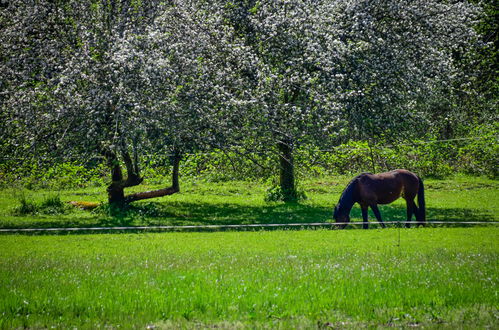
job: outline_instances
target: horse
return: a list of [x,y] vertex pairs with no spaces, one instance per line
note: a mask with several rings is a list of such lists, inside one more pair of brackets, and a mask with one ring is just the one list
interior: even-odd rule
[[[403,169],[395,170],[378,174],[367,173],[363,173],[352,179],[343,192],[336,207],[335,205],[333,218],[339,223],[343,223],[350,222],[349,214],[354,204],[358,202],[362,210],[363,224],[363,228],[368,230],[368,207],[371,207],[379,223],[385,228],[380,212],[377,205],[380,204],[389,204],[402,197],[406,200],[407,210],[407,218],[406,227],[410,228],[410,222],[413,214],[415,214],[416,220],[425,226],[426,221],[426,217],[424,191],[424,186],[420,177],[410,171]],[[418,208],[416,205],[414,199],[417,194],[418,200]],[[344,224],[339,227],[343,228],[347,225]]]

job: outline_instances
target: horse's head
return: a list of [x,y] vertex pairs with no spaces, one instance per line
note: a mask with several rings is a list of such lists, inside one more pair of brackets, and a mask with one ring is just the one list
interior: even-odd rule
[[[350,218],[349,215],[350,211],[348,209],[348,211],[343,208],[342,208],[340,204],[337,204],[334,209],[333,217],[336,222],[339,223],[343,223],[350,222]],[[340,225],[339,228],[343,229],[347,225]]]

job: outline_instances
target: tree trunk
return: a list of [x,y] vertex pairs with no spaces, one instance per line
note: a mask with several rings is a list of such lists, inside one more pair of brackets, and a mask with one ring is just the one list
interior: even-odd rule
[[125,202],[130,203],[139,200],[160,197],[164,196],[171,195],[180,191],[179,182],[179,166],[181,158],[180,154],[176,153],[172,156],[172,167],[173,165],[172,174],[172,186],[167,188],[152,191],[142,192],[137,193],[129,195],[125,197]]
[[107,190],[108,196],[108,203],[112,205],[119,206],[121,206],[125,204],[125,202],[124,187],[118,184],[113,183],[108,186]]
[[108,186],[107,190],[108,196],[108,201],[110,205],[121,206],[125,204],[125,199],[123,181],[123,174],[118,160],[115,155],[110,153],[108,161],[111,167],[111,175],[112,183]]
[[284,141],[279,141],[277,145],[279,151],[280,173],[280,185],[283,195],[283,200],[286,202],[297,202],[297,194],[295,185],[294,168],[294,164],[291,144],[289,140]]
[[125,196],[124,189],[128,187],[139,185],[143,180],[139,173],[138,162],[137,160],[133,161],[132,159],[125,150],[122,154],[128,173],[126,180],[123,178],[123,174],[117,156],[111,152],[106,152],[105,154],[108,159],[108,163],[111,168],[112,183],[107,188],[109,204],[120,208],[134,201],[170,195],[180,191],[179,182],[179,167],[181,156],[179,153],[175,153],[172,157],[172,164],[173,168],[172,173],[172,183],[171,187],[152,191],[140,192]]

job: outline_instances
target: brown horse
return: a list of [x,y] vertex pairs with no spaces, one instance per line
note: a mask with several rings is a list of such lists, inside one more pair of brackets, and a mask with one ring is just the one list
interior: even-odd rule
[[[406,200],[407,210],[407,220],[406,227],[410,227],[410,222],[413,213],[416,217],[416,221],[421,222],[426,222],[424,192],[424,188],[422,180],[415,174],[409,171],[403,169],[400,169],[378,174],[363,173],[354,178],[347,186],[343,192],[337,205],[335,206],[333,218],[339,223],[350,222],[349,214],[354,204],[359,203],[361,207],[363,220],[363,228],[368,229],[368,207],[371,207],[378,221],[384,229],[385,228],[377,204],[389,204],[401,197]],[[415,205],[414,198],[418,196],[418,207]],[[340,225],[343,228],[347,225]]]

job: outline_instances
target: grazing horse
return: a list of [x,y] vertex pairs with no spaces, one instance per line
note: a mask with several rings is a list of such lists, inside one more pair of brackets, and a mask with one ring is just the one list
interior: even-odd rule
[[[409,171],[403,169],[400,169],[378,174],[363,173],[354,178],[347,186],[343,192],[337,205],[335,206],[333,218],[339,223],[346,222],[350,222],[349,214],[354,204],[359,203],[361,207],[363,220],[363,228],[368,229],[368,207],[371,207],[378,221],[384,229],[385,228],[377,204],[389,204],[401,197],[406,200],[407,210],[407,220],[406,227],[410,227],[410,222],[413,213],[416,217],[416,221],[421,222],[426,222],[425,210],[424,189],[422,180],[415,174]],[[418,208],[413,200],[418,195]],[[344,228],[346,224],[340,227]]]

